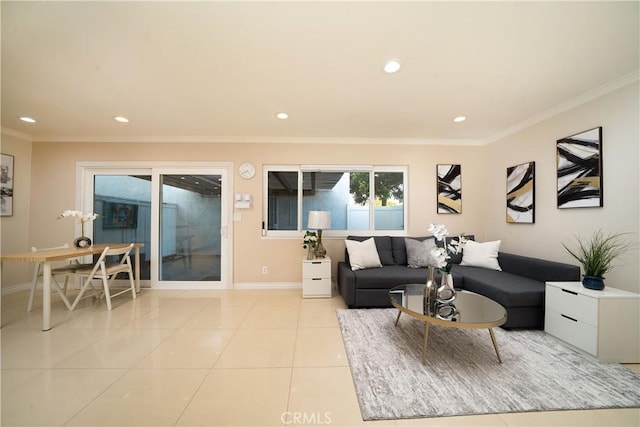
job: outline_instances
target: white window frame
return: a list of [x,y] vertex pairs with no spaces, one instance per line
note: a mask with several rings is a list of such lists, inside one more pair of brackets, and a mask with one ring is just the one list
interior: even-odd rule
[[[408,166],[403,165],[314,165],[302,164],[304,165],[263,165],[263,223],[262,234],[263,238],[300,238],[306,231],[301,228],[304,221],[302,217],[303,207],[303,172],[370,172],[370,187],[369,222],[370,226],[369,230],[324,230],[323,237],[344,237],[348,235],[395,235],[402,236],[407,235],[408,223],[408,185]],[[297,205],[297,230],[268,230],[269,196],[268,180],[269,172],[298,172]],[[400,230],[375,230],[375,202],[375,172],[392,172],[403,173],[403,187],[404,191],[403,204],[403,220],[404,228]]]

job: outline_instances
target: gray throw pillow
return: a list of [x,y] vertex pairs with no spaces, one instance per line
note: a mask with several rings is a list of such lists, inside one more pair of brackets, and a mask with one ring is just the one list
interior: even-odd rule
[[427,267],[433,263],[431,253],[431,249],[435,248],[437,243],[432,239],[428,239],[424,241],[420,241],[413,239],[405,238],[405,242],[407,255],[407,264],[409,268],[422,268]]

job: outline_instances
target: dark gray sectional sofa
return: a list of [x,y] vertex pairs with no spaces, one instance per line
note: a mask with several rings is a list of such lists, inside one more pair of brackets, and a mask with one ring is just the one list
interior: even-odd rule
[[[507,320],[503,328],[544,328],[545,281],[580,281],[580,267],[572,265],[534,258],[500,252],[497,259],[503,271],[460,265],[462,254],[454,255],[450,260],[455,289],[462,289],[484,295],[496,301],[507,309]],[[404,237],[388,236],[375,236],[376,247],[383,267],[352,271],[347,251],[345,249],[345,261],[337,264],[337,287],[349,308],[392,307],[387,293],[392,287],[403,284],[426,282],[427,268],[408,268]],[[371,236],[349,236],[348,239],[363,241]],[[433,237],[410,237],[417,240],[422,240]]]

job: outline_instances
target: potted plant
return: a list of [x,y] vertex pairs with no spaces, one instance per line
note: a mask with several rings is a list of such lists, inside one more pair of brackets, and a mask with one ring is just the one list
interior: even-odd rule
[[303,238],[303,248],[307,250],[307,260],[311,260],[314,259],[314,251],[317,245],[318,241],[318,236],[316,232],[307,230]]
[[604,234],[601,230],[597,230],[589,240],[584,240],[576,236],[577,245],[569,246],[562,243],[563,247],[577,260],[582,264],[584,276],[582,282],[584,287],[589,289],[600,290],[604,289],[604,275],[613,268],[613,261],[635,246],[628,238],[629,233],[614,233]]

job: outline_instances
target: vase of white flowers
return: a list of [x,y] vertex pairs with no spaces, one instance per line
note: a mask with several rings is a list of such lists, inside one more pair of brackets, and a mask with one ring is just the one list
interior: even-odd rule
[[315,258],[315,249],[318,243],[318,237],[317,232],[313,231],[306,231],[303,240],[303,248],[307,249],[307,260],[311,260]]
[[441,302],[449,303],[454,301],[456,297],[456,292],[454,288],[453,279],[451,272],[452,265],[447,261],[451,258],[449,254],[457,254],[461,252],[463,247],[467,240],[463,234],[456,239],[452,239],[448,245],[445,240],[449,233],[444,224],[429,224],[428,229],[437,241],[444,241],[443,247],[436,247],[431,250],[431,254],[434,267],[440,271],[441,275],[441,280],[440,285],[436,291],[437,299]]
[[80,222],[81,226],[81,236],[74,239],[73,243],[75,247],[81,248],[88,247],[92,245],[92,240],[85,235],[85,229],[84,227],[86,222],[94,221],[97,217],[97,213],[90,213],[84,214],[83,212],[76,210],[65,210],[59,215],[58,219],[65,218],[72,218],[76,219]]

